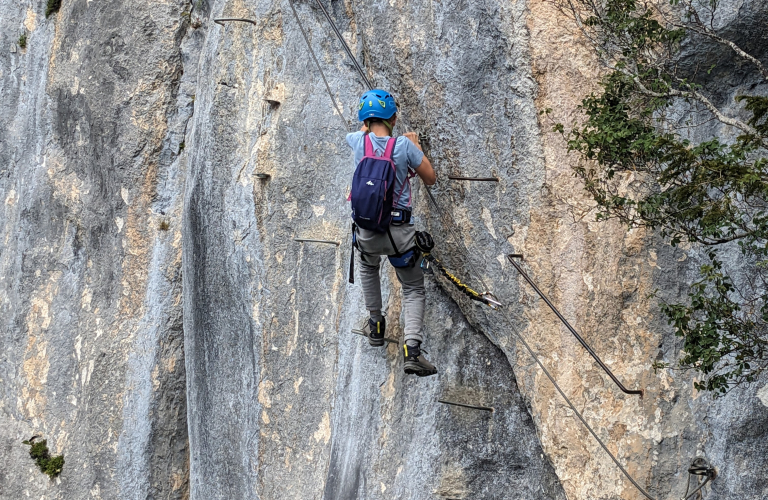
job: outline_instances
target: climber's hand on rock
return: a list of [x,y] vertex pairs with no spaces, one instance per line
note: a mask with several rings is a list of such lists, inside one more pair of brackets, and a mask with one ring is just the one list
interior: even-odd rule
[[418,136],[417,133],[413,132],[407,132],[403,135],[407,138],[420,150],[422,150],[422,148],[419,142]]

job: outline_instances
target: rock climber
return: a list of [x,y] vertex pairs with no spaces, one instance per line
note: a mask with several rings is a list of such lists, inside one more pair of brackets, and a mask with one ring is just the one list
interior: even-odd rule
[[[391,137],[397,121],[397,109],[394,97],[385,90],[370,90],[362,95],[359,102],[358,119],[364,123],[361,129],[345,137],[353,151],[356,168],[350,197],[353,214],[353,245],[360,253],[360,276],[366,307],[369,312],[369,343],[373,346],[384,346],[386,322],[382,312],[382,299],[379,273],[381,256],[388,257],[402,286],[405,318],[403,353],[405,373],[426,376],[437,374],[437,370],[425,357],[421,348],[423,340],[422,328],[425,305],[424,274],[419,264],[421,259],[415,243],[415,229],[412,215],[410,177],[418,175],[427,186],[436,183],[436,174],[430,162],[423,152],[416,133],[408,132],[399,137]],[[352,259],[350,281],[354,273]]]

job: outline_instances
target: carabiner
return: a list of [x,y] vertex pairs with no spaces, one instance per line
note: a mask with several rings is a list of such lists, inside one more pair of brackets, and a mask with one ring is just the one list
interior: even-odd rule
[[430,264],[430,261],[425,257],[424,259],[423,257],[420,266],[423,272],[430,274],[433,274],[433,270]]
[[502,305],[495,296],[490,292],[486,292],[480,295],[480,296],[485,302],[488,306],[495,310]]

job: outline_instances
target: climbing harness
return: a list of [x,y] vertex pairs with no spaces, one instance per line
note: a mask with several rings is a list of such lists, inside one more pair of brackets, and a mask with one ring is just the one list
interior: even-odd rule
[[[566,395],[552,375],[547,369],[517,328],[508,308],[502,308],[501,310],[509,328],[525,348],[528,353],[552,384],[574,414],[608,455],[620,471],[641,494],[650,500],[655,500],[626,470]],[[425,190],[437,213],[442,217],[447,215],[451,223],[443,225],[453,237],[456,242],[460,242],[463,247],[467,264],[470,269],[487,290],[488,288],[481,275],[474,266],[470,257],[470,252],[464,240],[459,237],[456,232],[458,225],[452,215],[448,212],[444,212],[435,199],[429,187],[425,186]],[[687,500],[717,476],[716,470],[703,459],[696,459],[689,470],[690,475],[704,475],[708,478],[691,494],[686,493],[682,500]],[[373,87],[335,25],[332,19],[320,0],[315,0],[329,22],[332,28],[369,90]],[[315,62],[322,75],[322,69],[312,50],[307,36],[302,27],[291,0],[288,0]],[[491,299],[497,307],[501,304],[489,293],[482,294],[472,291],[480,297],[485,296],[486,300]],[[339,109],[334,96],[326,82],[326,87],[335,107]],[[455,284],[462,284],[459,280],[454,281],[449,272],[447,278]],[[350,273],[350,282],[353,282],[352,273]],[[620,385],[617,379],[613,380]]]
[[[626,388],[600,358],[597,354],[574,328],[570,324],[560,312],[555,307],[552,303],[543,293],[528,275],[522,268],[512,255],[508,255],[508,259],[519,273],[529,284],[544,301],[582,345],[599,365],[620,389],[623,392],[627,394],[635,394],[643,396],[643,390],[630,390]],[[522,259],[522,255],[516,254]]]

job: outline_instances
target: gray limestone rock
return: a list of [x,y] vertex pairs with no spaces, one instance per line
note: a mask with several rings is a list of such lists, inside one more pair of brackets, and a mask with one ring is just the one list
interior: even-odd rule
[[[539,111],[549,107],[572,114],[591,69],[566,52],[573,47],[562,18],[535,2],[416,0],[324,2],[370,80],[398,96],[401,128],[419,131],[441,179],[432,191],[440,208],[430,203],[424,186],[413,181],[417,224],[435,235],[438,258],[475,288],[493,290],[513,320],[469,300],[440,277],[427,277],[426,351],[440,373],[424,380],[402,374],[400,346],[375,349],[350,331],[367,320],[360,288],[346,282],[350,243],[347,195],[354,166],[343,136],[354,127],[356,98],[365,88],[314,1],[293,2],[343,116],[337,116],[287,0],[114,1],[64,0],[60,11],[46,19],[44,2],[0,0],[0,43],[10,46],[22,26],[28,34],[26,50],[0,52],[0,459],[0,498],[85,499],[553,499],[638,498],[518,344],[513,328],[526,337],[588,420],[640,482],[664,499],[683,492],[690,459],[704,454],[721,472],[704,497],[759,499],[768,497],[768,412],[763,381],[717,400],[692,392],[690,374],[655,374],[649,365],[656,359],[674,360],[680,345],[645,295],[656,287],[669,297],[683,297],[698,257],[695,249],[668,249],[650,235],[625,234],[623,229],[574,218],[573,206],[585,203]],[[531,274],[626,383],[649,391],[643,401],[620,395],[503,259],[510,252],[524,252]],[[35,468],[21,440],[40,433],[67,462],[60,477],[51,482]],[[382,270],[390,337],[401,338],[401,294],[391,266]],[[758,2],[742,2],[724,31],[764,26],[766,14]],[[453,182],[449,174],[499,177],[499,183]],[[488,412],[440,404],[437,399],[494,407]],[[249,18],[256,23],[213,24],[217,17]],[[295,237],[339,241],[340,246],[294,241]]]

